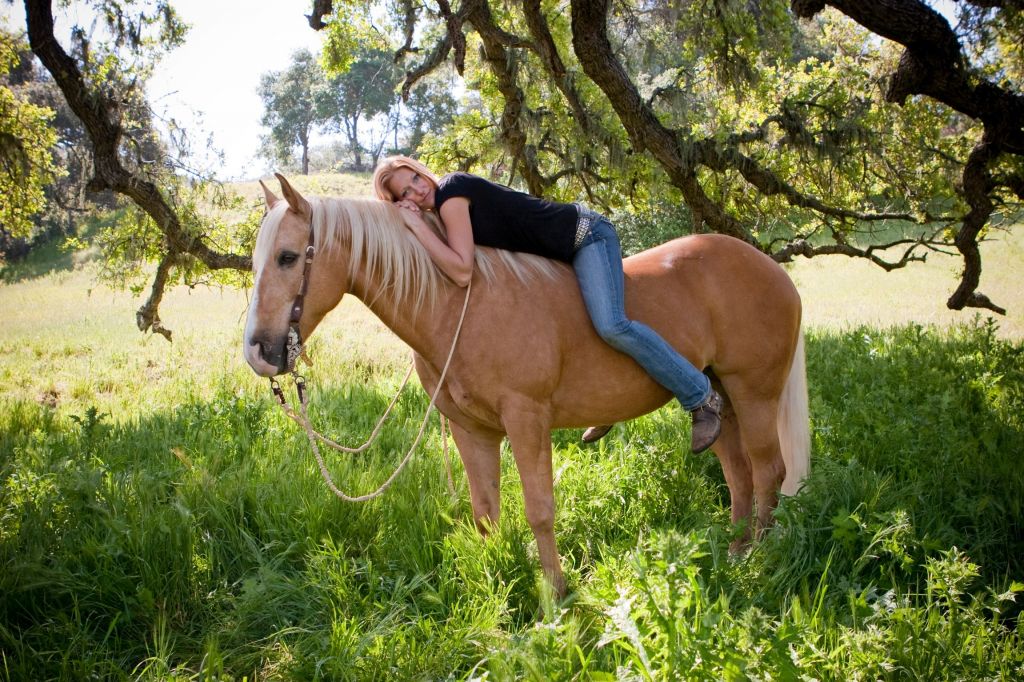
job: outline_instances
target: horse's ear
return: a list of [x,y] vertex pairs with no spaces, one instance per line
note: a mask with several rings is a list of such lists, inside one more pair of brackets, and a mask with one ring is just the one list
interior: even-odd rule
[[279,180],[283,196],[293,212],[303,215],[308,215],[312,212],[309,202],[302,197],[290,184],[284,176],[279,173],[275,173],[275,177]]
[[279,201],[279,198],[264,184],[262,180],[259,180],[259,183],[263,191],[268,210],[273,208],[275,204]]

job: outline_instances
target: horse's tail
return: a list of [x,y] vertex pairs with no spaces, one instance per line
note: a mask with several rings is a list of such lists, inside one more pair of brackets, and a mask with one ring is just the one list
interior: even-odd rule
[[801,329],[787,381],[781,395],[777,423],[781,452],[786,468],[786,476],[780,491],[785,495],[792,495],[796,493],[810,469],[810,439],[809,416],[804,337]]

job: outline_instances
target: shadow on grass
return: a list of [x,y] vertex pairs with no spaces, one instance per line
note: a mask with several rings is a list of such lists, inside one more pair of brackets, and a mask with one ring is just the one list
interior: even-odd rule
[[812,474],[803,493],[785,502],[779,513],[786,531],[770,538],[767,551],[774,566],[770,582],[782,586],[827,578],[832,584],[904,590],[927,583],[929,562],[944,552],[963,551],[989,585],[1024,577],[1024,470],[1018,457],[1024,450],[1024,345],[996,339],[994,325],[985,324],[942,333],[916,326],[880,330],[864,327],[850,332],[809,334],[807,346],[813,443]]
[[[536,560],[513,467],[505,457],[502,496],[507,507],[496,537],[482,542],[475,536],[461,467],[454,468],[461,498],[449,499],[435,429],[393,488],[382,499],[358,506],[337,501],[325,490],[301,432],[271,402],[225,389],[211,400],[181,400],[178,409],[114,425],[95,411],[67,420],[32,402],[5,405],[0,416],[0,637],[6,671],[26,679],[125,677],[148,665],[246,675],[259,668],[299,679],[322,675],[437,677],[467,673],[486,656],[492,633],[531,631],[538,607]],[[788,610],[792,591],[823,576],[842,590],[872,585],[919,593],[927,561],[956,546],[980,566],[981,588],[997,589],[1024,574],[1023,470],[1018,457],[1024,450],[1024,345],[999,341],[987,326],[946,334],[913,327],[807,336],[815,466],[805,492],[782,505],[782,528],[748,562],[708,572],[709,589],[757,604],[777,620]],[[557,533],[579,584],[613,574],[625,554],[642,553],[646,535],[676,525],[683,533],[726,516],[721,478],[709,473],[715,462],[682,454],[675,411],[624,424],[602,449],[561,448]],[[386,479],[411,443],[428,398],[413,389],[397,403],[394,427],[387,427],[369,455],[327,457],[340,486],[353,493],[370,491]],[[391,386],[355,381],[314,391],[312,416],[323,431],[349,444],[361,443],[390,399]],[[723,556],[728,532],[719,527],[710,536]]]
[[36,247],[23,258],[3,265],[0,269],[0,282],[7,284],[13,284],[38,278],[51,274],[61,272],[69,272],[75,269],[75,259],[73,253],[63,248],[61,244],[61,239],[55,239]]

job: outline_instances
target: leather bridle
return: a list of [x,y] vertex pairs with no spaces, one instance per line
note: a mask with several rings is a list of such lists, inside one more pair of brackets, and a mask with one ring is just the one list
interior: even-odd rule
[[[288,332],[285,345],[286,371],[292,374],[301,403],[305,400],[305,378],[295,370],[295,366],[298,359],[303,353],[303,344],[299,324],[303,312],[306,294],[308,290],[312,265],[315,254],[315,235],[311,216],[310,220],[309,235],[306,249],[302,276],[297,294],[293,301],[290,311]],[[283,391],[276,377],[269,377],[272,391],[279,402],[283,407],[287,408],[287,401]]]
[[305,258],[303,272],[298,292],[291,306],[288,336],[286,344],[286,370],[294,373],[295,364],[303,350],[303,346],[299,323],[303,313],[305,298],[309,285],[311,269],[315,252],[315,238],[311,216],[308,242],[305,252]]

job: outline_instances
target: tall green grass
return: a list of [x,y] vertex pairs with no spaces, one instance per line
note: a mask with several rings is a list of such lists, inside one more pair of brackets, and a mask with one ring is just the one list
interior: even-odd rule
[[[7,377],[70,365],[81,388],[43,395],[27,377],[28,391],[4,390],[0,415],[0,677],[12,680],[169,679],[1019,679],[1024,673],[1024,646],[1017,620],[1024,578],[1024,423],[1023,347],[984,324],[943,331],[917,326],[809,332],[807,347],[814,431],[814,469],[804,491],[781,504],[776,527],[744,557],[729,556],[728,493],[714,457],[687,455],[688,426],[675,407],[620,426],[596,447],[581,448],[577,432],[556,433],[557,530],[572,595],[558,604],[544,590],[512,460],[503,456],[503,516],[493,536],[484,542],[475,531],[460,466],[457,498],[449,497],[436,430],[395,486],[380,500],[356,506],[334,500],[319,478],[304,438],[237,357],[237,329],[211,332],[200,308],[196,328],[184,327],[172,346],[78,324],[35,338],[30,324],[4,335]],[[398,385],[406,355],[357,306],[345,305],[314,346],[315,366],[309,370],[315,418],[324,430],[352,443],[364,437]],[[331,459],[336,478],[350,491],[367,491],[385,478],[411,440],[427,398],[417,389],[402,398],[378,448],[363,456]],[[240,306],[233,298],[211,308]]]

